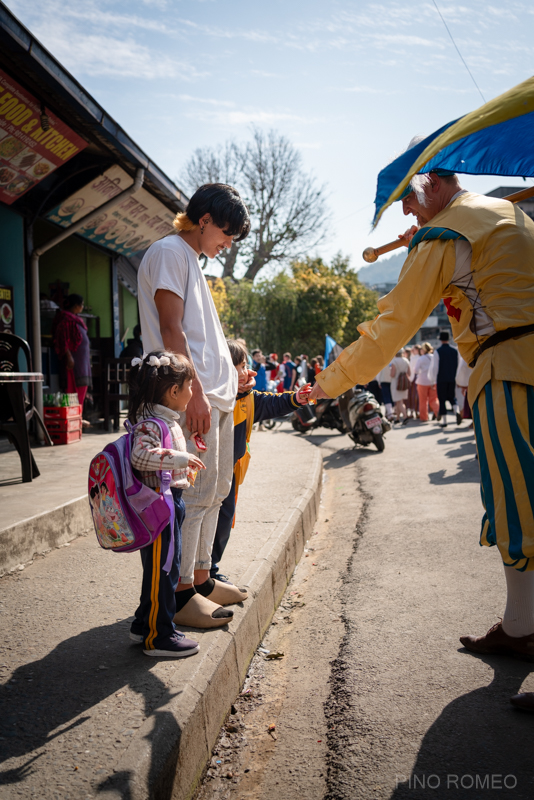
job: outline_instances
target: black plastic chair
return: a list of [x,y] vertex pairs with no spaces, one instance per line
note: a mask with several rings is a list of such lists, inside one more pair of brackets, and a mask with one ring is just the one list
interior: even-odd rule
[[[43,431],[47,443],[52,446],[52,441],[41,417],[34,405],[35,389],[35,383],[28,381],[29,395],[24,390],[24,384],[20,382],[0,383],[0,433],[5,434],[11,443],[15,446],[21,460],[23,482],[31,482],[33,478],[38,477],[40,473],[31,451],[28,428],[28,423],[34,416]],[[0,373],[11,372],[32,372],[32,362],[31,353],[28,343],[19,336],[6,332],[0,332]],[[25,371],[20,369],[19,356],[21,352],[25,355],[27,367]]]

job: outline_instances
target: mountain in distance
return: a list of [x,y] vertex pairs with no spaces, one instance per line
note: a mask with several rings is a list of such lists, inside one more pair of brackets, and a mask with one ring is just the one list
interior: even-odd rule
[[402,251],[389,257],[380,257],[375,263],[361,267],[357,272],[359,279],[368,286],[387,283],[396,283],[398,279],[401,269],[406,259],[408,252],[406,248],[402,248]]

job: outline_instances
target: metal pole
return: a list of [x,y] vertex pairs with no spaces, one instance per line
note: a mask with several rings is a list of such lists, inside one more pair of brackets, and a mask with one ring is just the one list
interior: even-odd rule
[[[55,237],[32,251],[31,258],[32,311],[33,315],[33,351],[32,355],[34,371],[41,372],[42,367],[40,304],[39,262],[40,256],[85,226],[88,221],[96,216],[121,202],[123,199],[139,190],[142,186],[144,181],[144,169],[139,168],[132,185],[70,226]],[[35,395],[35,405],[42,418],[43,412],[43,397],[42,389],[36,388]],[[42,442],[42,432],[38,428],[37,435]]]

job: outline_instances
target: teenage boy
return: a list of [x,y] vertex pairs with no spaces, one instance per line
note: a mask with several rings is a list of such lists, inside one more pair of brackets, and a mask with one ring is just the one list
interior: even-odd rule
[[[204,439],[207,449],[201,456],[207,469],[197,474],[194,486],[184,493],[186,515],[182,531],[182,555],[179,586],[176,595],[176,624],[200,628],[213,628],[226,624],[234,613],[221,605],[245,599],[237,587],[227,586],[222,594],[210,578],[211,554],[220,505],[231,487],[233,460],[233,412],[237,387],[237,377],[206,279],[200,266],[199,258],[202,254],[213,259],[224,249],[245,238],[251,229],[248,212],[238,193],[233,187],[222,184],[206,184],[198,189],[190,200],[185,213],[178,214],[174,222],[176,234],[165,237],[149,247],[140,265],[138,276],[140,318],[145,352],[163,348],[184,355],[193,361],[197,376],[193,382],[193,396],[179,422],[187,438],[198,432]],[[194,449],[191,440],[187,449]]]

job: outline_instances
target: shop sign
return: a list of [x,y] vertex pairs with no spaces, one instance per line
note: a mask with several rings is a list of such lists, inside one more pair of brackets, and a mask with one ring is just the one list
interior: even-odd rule
[[0,285],[0,332],[14,333],[14,310],[13,287],[11,286]]
[[0,200],[7,204],[11,204],[36,184],[87,146],[87,143],[47,109],[45,109],[50,128],[45,132],[41,126],[41,107],[39,102],[0,69]]
[[[86,225],[77,231],[79,235],[124,256],[129,256],[146,249],[149,245],[174,231],[172,224],[175,214],[142,188],[135,193],[125,198],[121,203],[105,212],[95,215]],[[47,214],[48,219],[65,228],[71,225],[90,213],[133,184],[133,179],[119,166],[115,165],[74,194]]]

